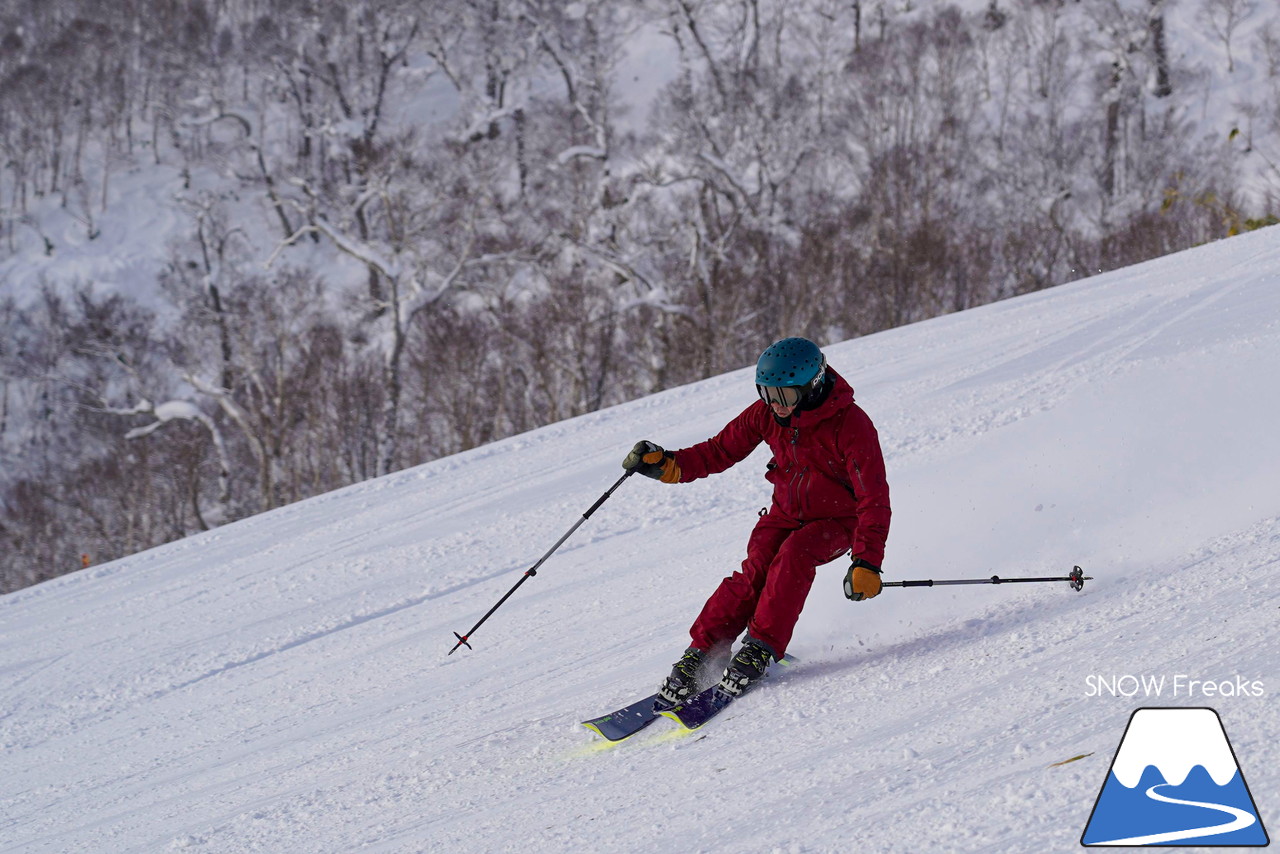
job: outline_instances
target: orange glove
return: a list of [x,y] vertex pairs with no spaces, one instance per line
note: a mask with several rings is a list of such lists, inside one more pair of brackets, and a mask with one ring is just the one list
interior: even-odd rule
[[680,481],[681,471],[672,453],[649,441],[645,440],[637,443],[625,458],[622,465],[625,470],[637,472],[665,483],[676,483]]
[[847,573],[844,582],[844,591],[847,598],[853,601],[860,601],[875,597],[881,592],[882,586],[879,568],[862,559],[858,558],[854,560]]

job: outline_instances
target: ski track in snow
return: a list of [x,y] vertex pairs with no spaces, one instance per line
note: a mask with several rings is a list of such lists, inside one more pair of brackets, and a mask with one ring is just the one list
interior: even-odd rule
[[1280,721],[1271,697],[1172,698],[1087,697],[1087,675],[1144,674],[1277,682],[1280,540],[1280,459],[1273,440],[1280,383],[1280,231],[1271,229],[1060,288],[826,348],[881,431],[896,512],[884,571],[891,579],[1065,574],[1075,562],[1096,578],[1079,594],[1062,585],[888,590],[872,603],[848,604],[838,590],[844,562],[821,568],[791,650],[804,661],[690,736],[661,721],[629,741],[606,747],[577,723],[651,691],[687,642],[686,628],[721,576],[736,568],[757,510],[768,502],[761,452],[721,476],[676,488],[633,477],[453,656],[453,644],[618,477],[620,457],[640,437],[675,448],[710,436],[753,399],[749,370],[737,371],[297,504],[0,598],[0,852],[131,851],[644,851],[678,839],[686,852],[1074,851],[1129,715],[1138,705],[1213,705],[1223,717],[1264,819],[1280,814]]

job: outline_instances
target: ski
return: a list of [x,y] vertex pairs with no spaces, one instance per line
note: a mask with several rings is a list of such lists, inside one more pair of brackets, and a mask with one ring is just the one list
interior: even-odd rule
[[[662,711],[658,713],[675,721],[688,730],[697,729],[706,723],[731,703],[734,698],[720,690],[717,684],[704,690],[679,707]],[[755,686],[748,686],[748,692]]]
[[[674,706],[655,693],[604,715],[581,722],[583,726],[611,742],[621,741],[641,731],[662,716],[670,717],[690,729],[696,729],[724,708],[728,701],[711,710],[711,695],[715,689],[714,684],[696,695],[685,704]],[[789,666],[797,661],[793,656],[785,655],[778,665]]]
[[602,716],[581,722],[583,726],[612,742],[620,741],[642,730],[658,718],[660,712],[673,707],[655,693],[633,703]]
[[[676,721],[688,730],[696,729],[704,725],[731,704],[736,698],[720,689],[718,683],[703,690],[680,706],[659,711],[658,714]],[[763,678],[748,686],[741,696],[749,693],[769,677],[770,669]],[[794,664],[797,660],[789,655],[785,655],[777,664],[785,667]]]

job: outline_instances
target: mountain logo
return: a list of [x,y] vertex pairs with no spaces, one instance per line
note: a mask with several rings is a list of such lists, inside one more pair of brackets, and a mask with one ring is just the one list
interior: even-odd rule
[[1082,846],[1210,846],[1261,847],[1269,845],[1269,838],[1216,710],[1208,708],[1138,708],[1131,717],[1081,839]]

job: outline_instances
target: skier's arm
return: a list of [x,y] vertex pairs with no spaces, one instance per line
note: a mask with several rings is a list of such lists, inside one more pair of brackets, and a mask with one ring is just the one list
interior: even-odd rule
[[877,568],[882,565],[885,545],[889,530],[891,513],[889,493],[883,456],[876,429],[864,411],[855,404],[851,408],[843,424],[845,455],[848,476],[856,494],[858,523],[851,545],[851,558],[862,560]]
[[760,418],[771,417],[765,404],[761,401],[756,401],[728,424],[714,437],[703,442],[675,452],[675,462],[681,471],[680,482],[687,482],[721,472],[746,458],[759,444],[763,438]]

